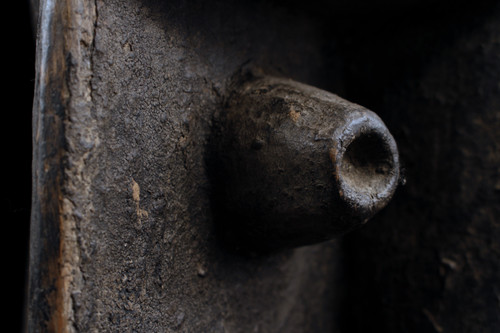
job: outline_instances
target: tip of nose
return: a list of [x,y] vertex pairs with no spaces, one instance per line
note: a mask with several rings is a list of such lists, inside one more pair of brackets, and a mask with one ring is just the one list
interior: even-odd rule
[[343,127],[333,156],[340,196],[351,205],[371,215],[385,206],[391,199],[397,187],[399,178],[399,157],[397,147],[394,139],[381,119],[372,112],[367,111],[360,117],[351,120]]

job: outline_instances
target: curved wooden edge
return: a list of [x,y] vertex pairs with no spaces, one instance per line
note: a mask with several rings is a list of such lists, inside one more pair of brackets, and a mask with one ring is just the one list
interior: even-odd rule
[[[68,156],[70,151],[68,141],[68,117],[73,111],[71,102],[80,97],[74,93],[75,87],[80,80],[78,69],[82,62],[81,39],[82,22],[81,9],[95,6],[94,2],[85,3],[79,0],[42,0],[39,4],[39,15],[36,58],[36,77],[33,107],[33,124],[32,203],[28,284],[24,331],[29,332],[66,332],[71,331],[73,313],[71,295],[72,283],[78,262],[78,251],[76,242],[71,234],[74,230],[73,222],[67,210],[68,188]],[[86,19],[93,19],[92,15]]]

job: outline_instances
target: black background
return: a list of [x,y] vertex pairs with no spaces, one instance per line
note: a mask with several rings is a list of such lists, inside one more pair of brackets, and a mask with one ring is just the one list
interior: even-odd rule
[[4,253],[7,260],[3,266],[3,275],[8,298],[3,300],[7,307],[5,327],[10,327],[9,331],[21,331],[23,319],[23,310],[25,295],[25,285],[27,268],[31,191],[31,154],[32,148],[31,121],[35,74],[35,41],[28,0],[6,2],[7,8],[3,22],[4,28],[2,52],[4,59],[4,73],[8,75],[3,88],[4,100],[3,113],[6,117],[2,133],[4,145],[3,159],[3,179],[2,202],[6,213],[3,220],[5,245]]

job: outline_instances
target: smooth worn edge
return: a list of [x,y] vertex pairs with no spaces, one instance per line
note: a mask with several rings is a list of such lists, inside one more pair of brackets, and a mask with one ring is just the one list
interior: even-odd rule
[[[84,20],[91,21],[91,26],[95,26],[95,2],[82,4],[80,0],[46,0],[40,2],[40,9],[37,42],[35,96],[33,104],[33,154],[32,169],[33,177],[28,286],[24,332],[68,332],[75,331],[73,303],[71,295],[75,285],[75,277],[79,271],[79,251],[75,233],[75,221],[68,206],[70,201],[68,188],[70,173],[68,173],[68,134],[70,114],[79,111],[74,109],[72,100],[81,96],[75,96],[75,80],[79,80],[78,68],[82,62],[81,26],[85,24]],[[82,17],[82,6],[90,14]]]
[[[37,55],[35,93],[33,112],[33,185],[31,218],[29,279],[28,285],[27,332],[43,330],[48,331],[60,330],[63,325],[61,314],[59,279],[61,246],[60,241],[60,222],[61,216],[60,199],[62,195],[61,185],[62,181],[62,152],[64,144],[63,124],[62,117],[65,101],[61,94],[64,81],[63,77],[66,70],[58,70],[54,63],[49,63],[49,59],[57,57],[64,53],[62,38],[54,40],[52,33],[55,25],[59,27],[61,23],[60,10],[56,10],[56,3],[51,0],[41,2],[40,17],[37,42]],[[47,98],[52,91],[54,96]]]

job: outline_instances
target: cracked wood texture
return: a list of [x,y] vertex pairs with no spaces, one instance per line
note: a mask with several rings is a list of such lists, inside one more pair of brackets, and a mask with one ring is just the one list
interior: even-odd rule
[[[34,119],[33,190],[27,332],[365,332],[374,328],[387,332],[497,332],[500,328],[499,169],[499,65],[500,9],[493,2],[463,3],[416,1],[379,1],[374,6],[354,1],[277,2],[114,0],[44,0],[40,3]],[[284,76],[331,91],[378,112],[396,139],[408,182],[391,204],[368,225],[343,239],[262,256],[242,256],[228,252],[217,245],[210,203],[210,186],[205,169],[206,147],[214,113],[223,103],[231,75],[250,63],[269,75]]]

